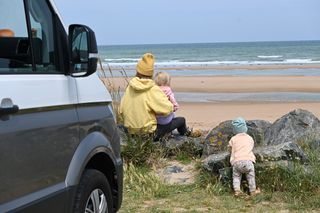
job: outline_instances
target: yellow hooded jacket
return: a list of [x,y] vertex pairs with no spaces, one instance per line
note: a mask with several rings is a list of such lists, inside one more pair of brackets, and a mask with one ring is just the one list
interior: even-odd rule
[[156,115],[162,115],[166,116],[173,112],[173,104],[169,101],[167,97],[155,83],[152,79],[146,79],[135,77],[130,81],[122,99],[120,106],[120,114],[123,118],[124,126],[128,128],[130,134],[137,134],[152,133],[155,131],[157,126]]

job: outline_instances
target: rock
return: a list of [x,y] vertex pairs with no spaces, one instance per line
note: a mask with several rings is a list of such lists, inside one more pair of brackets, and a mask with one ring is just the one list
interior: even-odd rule
[[[173,133],[166,136],[160,141],[154,142],[154,144],[159,144],[170,150],[171,149],[175,149],[179,148],[183,146],[187,146],[191,148],[192,149],[197,150],[197,151],[201,157],[202,153],[204,141],[203,137],[190,137],[178,135],[180,134],[174,130]],[[125,146],[128,140],[128,138],[134,139],[132,136],[128,135],[125,128],[121,125],[119,125],[118,128],[118,132],[122,140],[121,141],[121,146]],[[152,138],[146,138],[144,139],[144,136],[141,136],[142,140],[148,140],[152,140]]]
[[309,144],[311,149],[319,149],[320,147],[320,137],[319,138],[315,138],[312,142],[311,140],[311,143]]
[[248,134],[253,137],[254,140],[256,145],[260,145],[264,144],[264,134],[267,129],[271,126],[271,123],[269,121],[261,120],[250,120],[246,122],[247,124],[248,130]]
[[[229,120],[221,123],[216,127],[210,131],[210,132],[205,139],[204,144],[204,146],[203,155],[206,156],[223,151],[227,150],[228,143],[232,136],[234,135],[231,120]],[[271,123],[267,121],[261,120],[248,120],[250,121],[246,121],[248,128],[248,134],[253,137],[254,140],[257,145],[263,144],[264,134],[265,130],[271,126]]]
[[[218,171],[219,173],[218,172],[219,176],[219,180],[223,183],[227,183],[226,184],[230,183],[231,185],[232,181],[232,167],[227,167],[223,168]],[[242,180],[244,179],[243,177]]]
[[233,135],[233,131],[231,123],[231,120],[228,120],[221,123],[210,131],[206,138],[205,137],[204,146],[203,155],[206,156],[223,151],[227,151],[227,146],[229,141]]
[[194,183],[196,175],[197,175],[197,170],[194,163],[191,163],[187,165],[182,164],[176,161],[169,161],[167,166],[163,168],[159,168],[156,173],[159,178],[163,181],[168,184],[190,184]]
[[[270,164],[270,162],[278,162],[283,161],[290,162],[297,161],[301,163],[306,163],[308,160],[305,154],[297,144],[290,142],[282,144],[276,145],[271,146],[259,147],[254,150],[254,155],[255,153],[257,163]],[[203,167],[209,171],[215,174],[220,174],[220,170],[231,166],[229,161],[230,157],[229,152],[223,152],[218,154],[213,154],[204,159],[203,163]]]
[[288,142],[296,142],[306,137],[312,136],[319,139],[320,137],[320,122],[318,118],[310,112],[305,110],[299,109],[290,112],[274,122],[266,131],[264,135],[264,139],[265,144],[269,144],[273,145],[280,144]]
[[290,161],[297,161],[301,163],[306,163],[308,160],[302,149],[296,144],[291,142],[287,142],[287,143],[280,144],[271,146],[259,147],[253,151],[256,157],[256,161],[261,163],[271,161],[279,161],[283,160]]
[[203,147],[203,139],[198,137],[198,138],[189,137],[185,136],[182,136],[178,134],[172,134],[171,137],[170,137],[166,139],[161,142],[165,147],[171,149],[178,148],[184,145],[188,144],[189,145],[193,145],[195,149],[196,148],[202,151]]
[[165,174],[175,173],[179,173],[183,172],[183,171],[182,167],[176,165],[167,167],[166,168],[164,171]]
[[230,153],[228,152],[224,152],[217,154],[213,154],[204,159],[203,164],[204,168],[209,171],[215,174],[219,174],[219,170],[223,169],[224,168],[230,167],[230,161],[229,163],[230,157]]

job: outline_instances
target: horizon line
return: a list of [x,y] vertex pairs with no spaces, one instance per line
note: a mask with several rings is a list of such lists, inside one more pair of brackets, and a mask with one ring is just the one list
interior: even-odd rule
[[229,43],[254,43],[271,42],[293,42],[310,41],[320,41],[320,39],[318,40],[311,39],[309,40],[278,40],[260,41],[231,41],[213,42],[192,42],[188,43],[186,42],[178,43],[174,42],[166,43],[148,43],[142,44],[144,43],[126,44],[98,44],[98,46],[126,46],[143,45],[166,45],[183,44],[212,44]]

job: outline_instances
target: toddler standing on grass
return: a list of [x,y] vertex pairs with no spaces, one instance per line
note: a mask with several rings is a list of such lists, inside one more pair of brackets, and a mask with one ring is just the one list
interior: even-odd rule
[[174,109],[172,113],[167,116],[165,116],[157,115],[157,129],[156,134],[155,141],[159,140],[162,137],[167,133],[169,133],[175,129],[177,128],[178,131],[180,135],[188,135],[192,132],[187,128],[185,118],[183,117],[175,117],[175,116],[174,112],[178,110],[179,106],[176,100],[175,99],[174,94],[170,86],[170,82],[171,80],[169,74],[165,72],[157,72],[154,79],[155,82],[165,94],[173,105]]
[[246,174],[246,177],[248,182],[250,195],[255,195],[260,193],[260,190],[256,187],[254,163],[255,163],[255,155],[253,154],[254,142],[253,138],[247,134],[247,130],[246,122],[243,118],[239,117],[232,121],[233,131],[235,135],[230,139],[229,144],[229,148],[231,151],[230,163],[231,163],[233,171],[233,187],[235,196],[240,196],[242,193],[240,187],[242,174]]

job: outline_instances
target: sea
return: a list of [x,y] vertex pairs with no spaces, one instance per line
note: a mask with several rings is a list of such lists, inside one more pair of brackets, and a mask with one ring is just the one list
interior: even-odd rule
[[[274,41],[270,42],[240,42],[218,43],[201,43],[179,44],[155,44],[133,45],[102,45],[98,47],[100,60],[103,67],[100,71],[104,70],[104,76],[135,76],[135,67],[139,59],[144,53],[149,52],[153,53],[156,59],[155,68],[164,68],[172,76],[278,76],[320,76],[320,69],[314,68],[262,69],[258,65],[305,65],[320,64],[320,41]],[[180,101],[210,102],[219,101],[268,101],[275,102],[320,101],[320,93],[304,93],[276,92],[274,93],[230,93],[226,94],[222,93],[176,93],[176,98]],[[219,67],[227,67],[229,66],[237,67],[237,69],[219,69]],[[211,69],[209,68],[217,65],[218,69]]]
[[[320,71],[317,69],[287,69],[263,70],[259,69],[255,70],[246,70],[245,67],[257,65],[283,65],[320,64],[320,41],[275,41],[271,42],[240,42],[218,43],[201,43],[179,44],[155,44],[133,45],[102,45],[98,47],[100,59],[104,67],[108,67],[124,69],[129,76],[135,75],[135,66],[140,57],[146,52],[150,52],[154,54],[156,59],[155,68],[171,68],[167,71],[173,76],[222,75],[232,75],[236,76],[243,75],[295,75],[320,76]],[[242,69],[223,70],[216,69],[212,70],[208,69],[193,69],[198,67],[203,68],[215,66],[242,66]],[[115,75],[122,74],[115,71]]]

